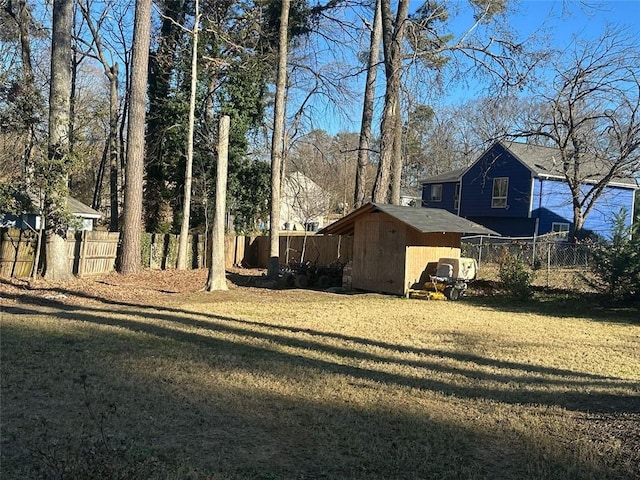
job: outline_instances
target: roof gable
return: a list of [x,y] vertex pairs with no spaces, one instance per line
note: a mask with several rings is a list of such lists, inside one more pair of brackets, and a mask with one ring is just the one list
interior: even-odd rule
[[87,218],[94,218],[98,219],[103,215],[99,212],[87,205],[72,197],[68,197],[67,201],[69,209],[71,213],[77,216]]
[[[459,181],[464,175],[470,169],[498,146],[502,147],[516,159],[532,172],[533,176],[550,178],[565,179],[560,149],[512,141],[497,141],[485,151],[468,167],[429,177],[420,181],[421,184],[446,183]],[[596,182],[604,176],[607,170],[605,165],[598,165],[588,161],[582,167],[586,182]],[[639,188],[638,182],[633,177],[614,177],[608,184],[628,188]]]
[[420,208],[374,203],[367,204],[319,231],[318,233],[326,234],[345,235],[353,234],[356,219],[365,214],[378,211],[386,214],[414,229],[421,233],[446,232],[469,234],[497,235],[499,234],[483,226],[453,214],[443,209],[429,208]]
[[[530,169],[536,177],[547,177],[564,179],[565,175],[563,169],[562,157],[559,149],[551,147],[547,147],[517,142],[500,142],[507,150]],[[596,182],[603,178],[609,169],[605,164],[600,165],[595,162],[585,162],[582,166],[583,174],[587,182]],[[608,183],[629,187],[638,187],[637,183],[634,178],[622,177],[615,177]]]

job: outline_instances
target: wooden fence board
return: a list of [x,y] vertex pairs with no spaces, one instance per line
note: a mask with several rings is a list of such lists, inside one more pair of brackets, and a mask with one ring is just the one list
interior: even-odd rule
[[113,272],[114,272],[119,242],[119,232],[93,231],[87,231],[82,233],[81,243],[82,243],[81,253],[78,264],[77,275],[81,277],[93,276]]
[[[295,234],[293,235],[279,235],[279,264],[308,261],[322,265],[329,265],[337,261],[345,263],[353,259],[353,236],[335,236],[308,234]],[[270,244],[268,236],[255,237],[253,244],[256,252],[256,263],[249,266],[264,268],[268,266]]]
[[[85,231],[68,234],[66,247],[69,263],[73,273],[81,278],[109,273],[114,271],[119,242],[119,233],[102,231]],[[284,235],[280,237],[280,261],[283,265],[288,262],[312,261],[322,265],[327,265],[339,260],[345,263],[353,258],[353,237],[299,235]],[[10,229],[2,229],[0,237],[0,276],[24,278],[30,276],[35,255],[36,233],[28,230]],[[225,267],[240,266],[258,268],[266,268],[269,254],[269,239],[266,235],[257,237],[228,235],[225,239]],[[176,268],[176,252],[178,240],[177,235],[145,234],[142,238],[141,264],[143,268],[162,269]],[[205,234],[189,236],[189,268],[207,268],[208,257],[205,253],[208,243]]]
[[37,234],[31,230],[9,229],[5,228],[1,229],[0,240],[0,276],[4,277],[27,278],[31,275],[33,266],[35,249],[37,242]]

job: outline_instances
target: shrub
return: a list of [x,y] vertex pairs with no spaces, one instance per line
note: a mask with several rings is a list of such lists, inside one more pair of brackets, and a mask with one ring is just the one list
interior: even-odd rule
[[531,297],[533,293],[532,287],[533,273],[526,263],[516,256],[512,254],[506,253],[500,262],[499,277],[508,296],[520,300],[525,300]]
[[584,277],[588,284],[599,292],[607,296],[608,300],[615,302],[627,301],[635,299],[637,301],[640,296],[640,225],[637,221],[630,226],[626,225],[627,210],[623,209],[612,219],[612,236],[611,240],[590,244],[591,259],[590,264],[591,278]]

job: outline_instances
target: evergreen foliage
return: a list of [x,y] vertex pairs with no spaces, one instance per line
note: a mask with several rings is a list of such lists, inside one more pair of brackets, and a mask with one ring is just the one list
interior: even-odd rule
[[31,199],[26,192],[26,186],[18,181],[16,184],[10,184],[0,183],[0,212],[18,215],[22,213],[30,213],[35,211],[36,209]]
[[608,300],[615,302],[640,301],[640,220],[638,219],[630,226],[626,224],[628,212],[623,208],[612,220],[612,237],[609,241],[593,243],[590,250],[591,254],[590,266],[592,277],[585,277],[590,286],[606,296]]
[[532,270],[528,267],[522,259],[517,256],[507,252],[500,263],[499,274],[499,278],[503,285],[503,287],[509,297],[519,300],[525,300],[530,298],[533,294],[532,285],[534,274]]

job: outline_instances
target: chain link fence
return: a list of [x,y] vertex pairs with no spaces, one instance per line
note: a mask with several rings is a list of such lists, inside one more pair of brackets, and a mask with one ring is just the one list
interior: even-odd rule
[[538,237],[495,237],[481,236],[463,237],[462,242],[462,256],[477,259],[480,272],[484,271],[495,272],[497,268],[507,256],[515,256],[531,266],[536,272],[537,284],[549,287],[568,287],[583,288],[580,278],[589,271],[591,258],[589,246],[581,244],[567,243],[562,236],[552,234]]

